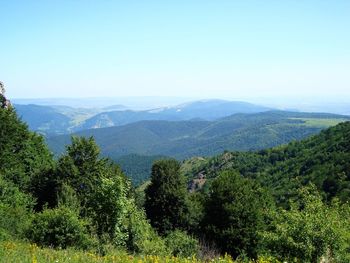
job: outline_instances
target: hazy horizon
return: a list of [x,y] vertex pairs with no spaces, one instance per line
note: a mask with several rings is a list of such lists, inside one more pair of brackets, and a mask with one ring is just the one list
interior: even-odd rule
[[294,97],[298,100],[318,98],[325,101],[350,99],[350,15],[350,1],[232,1],[129,1],[125,2],[103,1],[14,1],[1,1],[2,18],[0,50],[0,79],[5,84],[9,98],[61,97],[119,97],[150,96],[233,99],[249,101],[260,98],[289,100]]
[[103,108],[116,105],[121,105],[130,110],[147,110],[165,107],[171,107],[180,105],[185,103],[189,103],[197,101],[220,100],[245,102],[259,105],[269,107],[273,109],[312,112],[324,112],[348,115],[350,115],[350,102],[345,98],[340,99],[320,98],[286,98],[281,98],[277,100],[273,98],[238,99],[232,98],[225,98],[175,97],[153,96],[135,96],[133,97],[101,97],[79,98],[12,98],[13,103],[18,104],[34,104],[46,106],[67,106],[75,108]]

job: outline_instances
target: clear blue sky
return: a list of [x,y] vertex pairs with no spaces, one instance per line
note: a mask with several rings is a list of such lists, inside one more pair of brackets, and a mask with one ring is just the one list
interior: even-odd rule
[[8,96],[17,98],[52,97],[141,96],[167,96],[232,98],[305,96],[336,97],[350,97],[350,1],[324,0],[313,1],[303,0],[248,1],[218,0],[176,0],[172,1],[122,0],[118,1],[58,0],[33,1],[0,0],[0,78],[7,86]]

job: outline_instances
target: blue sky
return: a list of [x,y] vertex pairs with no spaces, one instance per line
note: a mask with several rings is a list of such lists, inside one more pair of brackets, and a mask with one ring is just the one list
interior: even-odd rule
[[279,1],[189,0],[159,1],[133,0],[117,1],[59,0],[33,1],[0,0],[0,78],[6,85],[9,96],[15,98],[54,97],[165,96],[238,99],[262,97],[271,98],[305,97],[350,98],[350,1],[322,1]]

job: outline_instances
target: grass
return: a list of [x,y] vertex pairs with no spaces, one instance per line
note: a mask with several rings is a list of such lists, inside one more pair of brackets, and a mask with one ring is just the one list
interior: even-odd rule
[[[82,251],[71,249],[59,250],[61,249],[41,248],[34,244],[20,242],[4,241],[0,243],[0,263],[44,263],[48,262],[57,263],[130,263],[163,263],[161,262],[170,263],[197,263],[204,262],[194,257],[190,258],[180,258],[171,256],[163,257],[151,255],[143,256],[134,256],[122,251],[114,251],[102,256],[92,252]],[[230,256],[224,256],[224,257],[213,259],[206,262],[221,263],[234,263]],[[257,263],[278,263],[278,261],[268,258],[261,258],[256,261],[250,261]]]
[[303,125],[309,127],[318,127],[325,128],[337,125],[337,124],[348,120],[345,119],[329,118],[290,118],[292,119],[305,121]]

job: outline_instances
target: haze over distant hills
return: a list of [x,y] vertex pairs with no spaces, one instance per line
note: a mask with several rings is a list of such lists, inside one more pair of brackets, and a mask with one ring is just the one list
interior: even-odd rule
[[244,102],[217,100],[207,100],[203,101],[198,101],[182,104],[175,106],[164,107],[141,111],[127,110],[127,107],[122,105],[113,105],[101,108],[75,108],[67,106],[55,106],[23,105],[15,104],[18,113],[29,126],[32,129],[48,135],[68,133],[87,129],[119,126],[139,121],[148,120],[162,120],[175,121],[196,119],[207,120],[213,120],[237,113],[255,113],[269,110],[269,108]]

